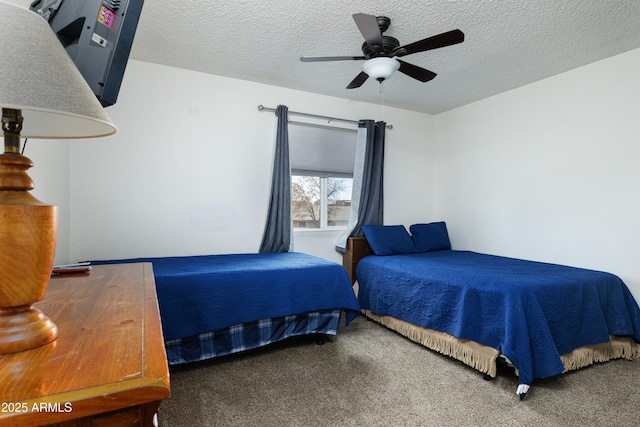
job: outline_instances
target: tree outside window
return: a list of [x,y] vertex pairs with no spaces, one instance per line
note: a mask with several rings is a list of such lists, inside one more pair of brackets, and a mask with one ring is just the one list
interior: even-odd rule
[[293,227],[300,229],[322,229],[348,226],[351,203],[351,194],[352,178],[327,177],[292,175],[292,207]]

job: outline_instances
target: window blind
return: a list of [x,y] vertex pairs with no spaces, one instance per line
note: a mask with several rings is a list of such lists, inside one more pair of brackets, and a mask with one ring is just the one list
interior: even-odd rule
[[292,175],[301,175],[327,177],[335,177],[352,178],[353,172],[357,134],[357,129],[346,129],[294,122],[290,122],[288,127],[289,139],[290,162]]

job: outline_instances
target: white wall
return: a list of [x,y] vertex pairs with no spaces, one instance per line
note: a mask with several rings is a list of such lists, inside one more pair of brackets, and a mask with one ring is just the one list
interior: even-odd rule
[[[386,107],[382,118],[380,106],[325,96],[130,60],[117,103],[106,110],[120,131],[113,137],[71,143],[70,226],[70,260],[222,253],[257,252],[265,223],[270,184],[276,120],[274,113],[257,111],[259,103],[271,108],[283,104],[295,111],[353,119],[369,118],[383,119],[395,127],[387,132],[385,170],[385,222],[407,224],[427,220],[433,186],[430,154],[433,116]],[[333,250],[336,238],[335,233],[318,236],[306,234],[295,241],[295,249],[339,261],[342,257]]]
[[627,283],[635,297],[640,301],[640,192],[640,107],[640,50],[635,50],[439,115],[435,117],[436,169],[435,216],[447,220],[453,247],[603,270],[617,274]]

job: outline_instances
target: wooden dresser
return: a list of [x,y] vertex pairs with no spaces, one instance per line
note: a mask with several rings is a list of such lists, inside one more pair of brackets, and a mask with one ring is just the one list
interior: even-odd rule
[[44,299],[36,305],[58,326],[59,337],[51,343],[28,351],[0,356],[0,426],[152,426],[161,401],[170,396],[169,375],[158,308],[152,265],[139,263],[97,266],[87,275],[69,275],[52,278]]
[[343,265],[346,270],[353,285],[356,280],[356,271],[357,263],[364,257],[373,254],[365,237],[349,237],[347,243],[347,252],[343,256]]

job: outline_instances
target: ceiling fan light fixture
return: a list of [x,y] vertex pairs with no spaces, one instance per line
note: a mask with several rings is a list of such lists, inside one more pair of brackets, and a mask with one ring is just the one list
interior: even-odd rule
[[364,72],[369,76],[381,82],[391,76],[394,72],[398,70],[400,66],[400,62],[394,58],[384,57],[370,59],[365,61],[362,66]]

